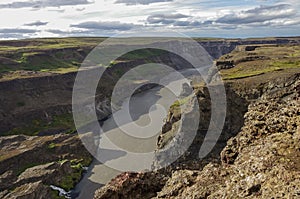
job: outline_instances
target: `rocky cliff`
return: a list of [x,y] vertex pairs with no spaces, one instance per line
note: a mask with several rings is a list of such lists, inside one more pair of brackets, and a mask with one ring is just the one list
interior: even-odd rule
[[[73,38],[68,39],[44,39],[17,41],[1,41],[0,56],[1,75],[0,86],[0,134],[16,134],[20,133],[32,135],[37,134],[43,129],[47,129],[48,133],[74,130],[72,123],[71,111],[72,91],[76,74],[76,69],[88,54],[104,38],[83,38],[79,39]],[[106,76],[99,84],[99,92],[96,97],[99,119],[102,119],[111,113],[110,104],[110,96],[113,86],[119,77],[127,71],[135,66],[151,62],[158,63],[163,63],[177,69],[189,68],[189,64],[175,55],[169,53],[144,51],[141,53],[136,53],[130,56],[125,57],[125,61],[113,63],[113,66],[107,69]],[[222,55],[230,52],[235,49],[237,45],[244,44],[277,44],[298,43],[300,38],[274,38],[275,39],[239,40],[211,40],[205,41],[199,40],[199,42],[208,52],[214,58],[218,58]],[[74,70],[74,72],[68,72],[68,70]]]
[[266,44],[270,45],[274,44],[278,45],[291,44],[299,44],[299,37],[294,37],[296,38],[273,38],[253,39],[239,39],[233,40],[231,39],[227,40],[207,41],[199,41],[199,42],[213,58],[217,59],[224,55],[229,53],[233,51],[237,46],[246,45],[257,45]]
[[[5,134],[9,134],[21,133],[30,135],[37,134],[44,129],[49,132],[62,132],[72,127],[64,124],[59,125],[55,124],[56,117],[62,116],[71,120],[72,98],[73,87],[77,73],[73,72],[64,74],[45,74],[37,72],[30,74],[36,77],[23,78],[0,82],[0,90],[1,94],[0,99],[1,103],[0,116],[0,133]],[[136,66],[150,62],[157,63],[163,63],[180,70],[190,65],[176,55],[170,55],[166,53],[159,56],[151,57],[147,59],[141,59],[117,63],[107,69],[99,82],[98,91],[96,95],[96,107],[98,114],[98,119],[100,120],[105,118],[111,114],[110,99],[114,86],[117,82],[120,76]],[[41,124],[41,128],[32,128],[33,126],[38,127],[37,123]],[[61,123],[65,122],[62,117],[56,120],[63,120]],[[47,125],[47,123],[54,123],[53,125]],[[125,84],[123,89],[128,89]],[[134,83],[138,87],[140,83]],[[26,132],[26,130],[31,131],[36,132]],[[146,90],[146,87],[141,88]]]
[[58,193],[50,188],[50,185],[61,187],[67,191],[73,188],[80,179],[85,167],[91,163],[92,157],[85,149],[77,135],[62,135],[48,136],[25,136],[21,135],[1,137],[0,142],[1,149],[0,154],[0,198],[58,198]]
[[[95,198],[99,199],[108,198],[298,198],[300,194],[300,173],[299,162],[300,152],[299,148],[300,122],[299,102],[300,96],[300,75],[299,56],[293,53],[298,52],[300,46],[282,46],[272,47],[261,46],[254,51],[248,52],[241,50],[225,56],[229,59],[235,56],[239,58],[255,53],[260,55],[263,51],[265,56],[269,56],[268,61],[262,60],[249,60],[245,59],[232,68],[220,70],[222,77],[226,79],[225,84],[227,95],[227,113],[225,125],[220,139],[211,153],[203,159],[199,159],[198,152],[204,138],[210,116],[210,110],[209,97],[206,86],[194,84],[194,91],[201,106],[200,111],[202,116],[196,137],[186,153],[182,156],[171,166],[156,172],[140,173],[128,173],[122,174],[96,192]],[[162,148],[171,141],[178,127],[177,123],[183,118],[185,114],[190,114],[186,110],[181,113],[177,111],[176,106],[172,106],[158,141],[158,148]],[[164,157],[158,157],[155,162],[160,162]],[[192,98],[185,103],[192,105]],[[278,56],[284,64],[278,64]],[[249,66],[253,67],[248,71]],[[290,65],[286,63],[294,63]]]
[[[241,48],[219,59],[226,62],[239,60],[234,67],[222,68],[221,73],[226,82],[226,89],[228,97],[228,108],[225,126],[220,139],[211,154],[204,159],[198,159],[199,147],[202,143],[209,123],[210,107],[209,94],[206,87],[200,84],[193,84],[197,98],[190,99],[206,106],[200,106],[201,120],[196,138],[186,153],[168,168],[156,172],[142,173],[123,173],[96,194],[96,198],[146,198],[159,197],[164,198],[173,197],[182,198],[190,196],[219,196],[219,193],[243,197],[248,195],[254,197],[258,194],[268,194],[272,184],[280,185],[279,180],[286,190],[297,190],[299,185],[297,177],[299,171],[297,161],[299,149],[297,148],[299,119],[297,99],[299,100],[299,46],[280,46],[275,49],[260,46],[254,49]],[[74,62],[73,68],[95,45],[71,47],[69,43],[58,47],[56,41],[50,49],[41,48],[37,53],[29,46],[36,45],[41,41],[20,42],[1,42],[0,55],[1,67],[9,65],[10,72],[1,72],[0,91],[0,134],[26,134],[31,136],[19,135],[1,137],[0,142],[0,198],[57,198],[57,194],[50,189],[50,185],[60,186],[68,191],[78,182],[83,171],[82,166],[87,166],[92,159],[76,135],[70,133],[75,131],[71,111],[71,98],[76,71],[61,72],[58,65],[62,64],[67,68],[69,63]],[[165,53],[152,55],[146,57],[114,63],[108,68],[103,80],[99,84],[96,102],[99,120],[111,114],[110,95],[114,85],[120,76],[135,66],[150,62],[164,63],[177,69],[190,67],[185,61],[171,54]],[[202,41],[202,44],[212,56],[216,58],[235,49],[240,44],[295,44],[299,38],[266,40]],[[166,146],[174,135],[177,123],[186,115],[193,116],[187,111],[181,114],[176,103],[170,110],[158,142],[158,149]],[[40,71],[41,60],[47,60],[46,67],[51,66],[53,70]],[[264,167],[255,163],[261,156],[266,157]],[[257,60],[243,58],[251,56],[265,56],[270,58]],[[211,72],[211,81],[215,80],[214,71],[219,68],[215,66]],[[277,152],[268,156],[261,152],[270,150]],[[28,71],[24,71],[29,63],[33,64]],[[257,173],[249,174],[254,168],[258,168]],[[191,100],[186,100],[187,107],[192,104]],[[242,174],[238,173],[235,168],[244,170]],[[164,157],[157,157],[156,164]],[[291,192],[293,197],[298,191]],[[266,148],[274,145],[278,148]],[[68,64],[60,62],[65,59]],[[287,173],[292,171],[293,177]],[[269,143],[266,147],[263,143]],[[285,151],[291,151],[285,155]]]

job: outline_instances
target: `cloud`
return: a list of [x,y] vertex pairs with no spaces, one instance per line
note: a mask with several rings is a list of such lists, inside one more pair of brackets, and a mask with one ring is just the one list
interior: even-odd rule
[[73,35],[88,34],[93,33],[93,31],[85,30],[67,30],[53,29],[49,29],[45,31],[47,32],[59,35]]
[[189,16],[177,13],[178,14],[158,14],[152,15],[147,18],[147,22],[151,24],[170,24],[175,23],[177,19],[179,19],[188,18]]
[[105,36],[109,37],[110,36],[113,34],[116,34],[116,31],[114,30],[110,30],[92,29],[71,29],[67,30],[53,29],[47,29],[49,30],[44,30],[47,32],[56,35],[54,36],[59,36],[59,37],[63,36],[67,36],[71,37],[76,36],[83,36],[85,37],[90,36],[94,37]]
[[74,27],[83,29],[98,30],[111,30],[116,31],[114,30],[123,31],[129,30],[135,27],[137,25],[127,23],[123,23],[116,21],[110,21],[112,22],[104,21],[106,22],[101,21],[95,22],[97,21],[89,21],[81,23],[70,25],[70,27]]
[[52,7],[69,6],[80,5],[89,4],[93,3],[93,1],[85,0],[34,0],[30,1],[17,1],[10,3],[4,4],[0,4],[0,8],[39,8]]
[[174,26],[187,27],[201,27],[210,25],[214,22],[210,20],[207,21],[202,21],[204,22],[200,21],[177,21],[173,23]]
[[242,11],[241,12],[228,14],[219,18],[215,21],[216,23],[227,24],[244,24],[259,23],[273,20],[278,19],[289,18],[293,16],[297,13],[292,7],[291,5],[287,4],[279,4],[281,5],[267,6],[261,6],[253,9]]
[[137,4],[148,5],[154,3],[167,2],[171,2],[174,0],[118,0],[114,3],[120,3],[128,5],[139,5]]
[[80,12],[85,10],[85,8],[78,8],[75,10]]
[[148,24],[153,25],[169,25],[175,27],[197,27],[210,25],[214,22],[212,20],[202,21],[200,21],[194,20],[192,16],[185,15],[177,13],[175,14],[157,14],[149,16],[146,21],[147,21]]
[[65,11],[65,9],[49,9],[46,11],[53,12],[64,13]]
[[192,28],[205,28],[207,27],[221,29],[225,30],[230,29],[235,29],[240,26],[257,27],[273,26],[271,27],[286,25],[291,25],[296,23],[295,18],[296,12],[291,5],[287,4],[277,4],[279,5],[265,6],[261,6],[247,10],[232,12],[228,14],[212,17],[208,19],[203,18],[202,20],[196,17],[178,14],[158,14],[149,16],[146,21],[148,25],[157,25],[161,26],[163,25],[171,27]]
[[39,30],[29,29],[12,28],[3,28],[5,29],[0,29],[0,34],[24,34],[35,33],[40,32]]
[[27,26],[44,26],[48,24],[50,22],[45,22],[37,21],[35,22],[30,23],[26,24],[23,25]]
[[36,36],[38,36],[36,35],[42,31],[38,30],[31,29],[15,28],[3,28],[1,29],[0,30],[0,38],[5,39],[19,39],[27,37]]

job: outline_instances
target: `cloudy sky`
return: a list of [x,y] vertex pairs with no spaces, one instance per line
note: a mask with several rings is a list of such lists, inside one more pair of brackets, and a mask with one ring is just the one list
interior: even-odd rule
[[293,36],[300,35],[300,0],[294,0],[185,0],[0,0],[0,39],[13,39],[39,37],[95,36],[112,36],[121,33],[137,33],[141,31],[149,31],[154,32],[174,30],[192,37],[238,37],[242,38],[249,37],[280,36]]

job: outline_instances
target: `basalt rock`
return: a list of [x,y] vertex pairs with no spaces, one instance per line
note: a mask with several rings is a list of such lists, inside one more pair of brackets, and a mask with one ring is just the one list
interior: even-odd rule
[[90,164],[92,160],[92,157],[84,147],[77,135],[70,135],[60,134],[62,135],[48,136],[16,136],[0,137],[0,144],[1,148],[0,153],[0,190],[1,198],[52,198],[58,194],[51,190],[50,185],[60,186],[64,186],[64,188],[72,188],[80,180],[82,170],[81,166],[86,166]]
[[[201,160],[197,160],[198,148],[190,147],[187,153],[180,158],[170,167],[154,172],[144,173],[138,175],[154,175],[159,176],[163,175],[167,178],[161,181],[160,190],[155,194],[151,191],[151,195],[147,195],[147,190],[143,189],[143,184],[157,182],[152,179],[139,178],[135,175],[130,186],[135,188],[130,195],[132,189],[127,186],[116,186],[112,183],[96,192],[95,198],[100,199],[106,194],[114,195],[114,198],[123,198],[125,192],[127,198],[133,198],[136,192],[143,190],[144,198],[269,198],[300,198],[300,150],[299,146],[300,140],[300,111],[299,74],[294,74],[283,78],[276,78],[262,84],[257,95],[238,89],[230,83],[226,89],[228,96],[228,109],[224,131],[219,142],[209,156]],[[158,147],[164,147],[174,136],[168,134],[178,127],[177,123],[183,118],[185,113],[178,114],[173,106],[170,111],[158,143]],[[207,98],[205,89],[197,89],[197,97],[204,105]],[[203,131],[198,131],[198,141],[193,142],[199,145],[204,136]],[[116,178],[111,182],[120,180],[120,176]],[[205,113],[209,114],[209,110],[201,110]],[[171,122],[175,115],[179,118]],[[198,127],[204,126],[205,122]]]

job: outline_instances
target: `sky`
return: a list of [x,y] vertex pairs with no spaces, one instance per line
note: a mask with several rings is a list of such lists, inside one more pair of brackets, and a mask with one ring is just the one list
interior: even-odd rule
[[118,34],[131,33],[137,34],[142,31],[145,32],[175,31],[191,37],[215,37],[238,38],[282,36],[300,36],[300,0],[229,0],[225,1],[221,0],[0,0],[0,39],[16,39],[50,37],[91,36],[117,36]]

